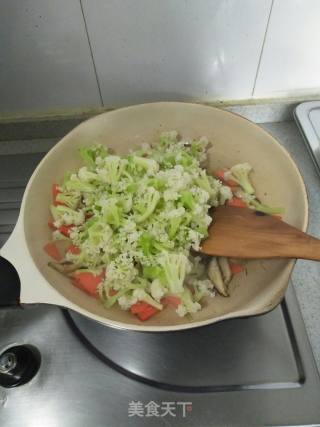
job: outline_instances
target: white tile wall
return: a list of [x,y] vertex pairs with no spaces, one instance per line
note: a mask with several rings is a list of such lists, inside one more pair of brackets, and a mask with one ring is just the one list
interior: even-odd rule
[[256,85],[254,92],[254,97],[271,97],[294,96],[305,93],[320,93],[320,0],[274,0],[273,6]]
[[50,110],[70,107],[99,106],[101,104],[83,18],[79,0],[10,0],[1,3],[0,24],[0,111],[11,111]]
[[82,0],[83,6],[105,106],[117,106],[147,101],[166,100],[201,100],[249,98],[252,94],[254,82],[271,5],[271,0],[200,0]]
[[[82,0],[83,7],[104,104],[107,108],[135,103],[162,100],[201,100],[205,101],[291,96],[320,93],[320,0],[198,0]],[[0,112],[27,112],[34,110],[52,111],[62,109],[101,106],[101,100],[82,13],[80,0],[9,0],[1,7],[0,20]]]

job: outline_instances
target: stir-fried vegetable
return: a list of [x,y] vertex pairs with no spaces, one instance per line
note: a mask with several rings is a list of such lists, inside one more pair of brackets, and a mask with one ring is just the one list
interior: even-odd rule
[[[55,269],[71,277],[74,285],[91,295],[100,299],[106,308],[118,304],[123,310],[129,310],[141,320],[145,320],[167,307],[175,308],[178,315],[192,314],[200,310],[203,298],[215,296],[215,289],[224,296],[228,295],[227,286],[237,269],[224,258],[210,260],[192,254],[198,250],[212,220],[209,209],[226,203],[232,206],[247,206],[265,211],[269,209],[255,198],[254,191],[249,179],[251,168],[247,163],[234,166],[230,169],[222,169],[215,174],[216,178],[209,175],[202,165],[206,157],[208,142],[205,138],[190,141],[178,140],[177,131],[162,133],[159,143],[152,147],[146,144],[139,149],[126,155],[111,154],[104,146],[81,147],[79,151],[85,165],[76,172],[67,173],[63,181],[53,184],[50,227],[53,241],[45,246],[45,251],[59,263],[50,263]],[[60,240],[66,245],[63,254],[55,246]]]

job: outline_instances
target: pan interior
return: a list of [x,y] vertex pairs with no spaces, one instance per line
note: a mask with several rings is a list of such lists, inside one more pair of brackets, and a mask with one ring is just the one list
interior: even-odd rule
[[81,124],[61,140],[47,155],[38,167],[31,180],[23,205],[23,217],[26,242],[34,263],[50,285],[76,306],[80,313],[94,318],[108,325],[132,329],[159,330],[177,329],[211,323],[226,317],[255,314],[269,310],[277,304],[284,295],[294,262],[286,260],[252,261],[248,263],[246,274],[236,275],[230,286],[230,298],[224,298],[219,296],[205,300],[203,309],[192,317],[180,318],[171,310],[165,310],[144,324],[130,314],[115,307],[106,311],[98,301],[88,296],[76,288],[65,278],[47,266],[48,260],[42,249],[44,245],[50,238],[50,231],[47,225],[51,200],[51,184],[62,179],[66,171],[76,169],[82,165],[76,150],[81,146],[102,143],[120,153],[124,153],[144,142],[156,143],[162,131],[177,130],[183,138],[198,138],[205,135],[212,143],[209,155],[208,167],[210,172],[220,167],[229,167],[238,162],[249,162],[253,167],[252,180],[259,198],[267,204],[285,207],[284,221],[305,230],[307,221],[307,201],[303,181],[293,161],[281,146],[268,134],[256,125],[240,117],[221,110],[196,104],[172,103],[154,103],[125,108],[97,116]]

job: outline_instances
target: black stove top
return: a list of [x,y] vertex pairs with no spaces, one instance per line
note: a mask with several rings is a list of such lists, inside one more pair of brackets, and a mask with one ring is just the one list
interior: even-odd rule
[[[320,382],[293,289],[290,285],[285,300],[269,314],[252,318],[231,320],[199,329],[160,334],[130,332],[108,328],[72,312],[64,311],[56,307],[42,305],[21,309],[0,309],[0,352],[13,346],[26,345],[40,353],[41,365],[35,377],[29,383],[13,388],[0,388],[0,424],[6,427],[29,426],[67,427],[91,425],[95,427],[137,425],[236,426],[287,425],[320,425]],[[0,243],[5,241],[15,223],[24,185],[43,154],[0,156]]]

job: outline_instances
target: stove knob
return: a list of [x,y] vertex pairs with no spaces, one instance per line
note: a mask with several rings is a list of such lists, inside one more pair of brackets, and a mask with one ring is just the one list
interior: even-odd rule
[[8,348],[0,354],[0,386],[8,388],[23,385],[30,381],[36,374],[40,368],[41,358],[39,351],[34,347],[26,345],[22,345],[18,346],[15,346]]

